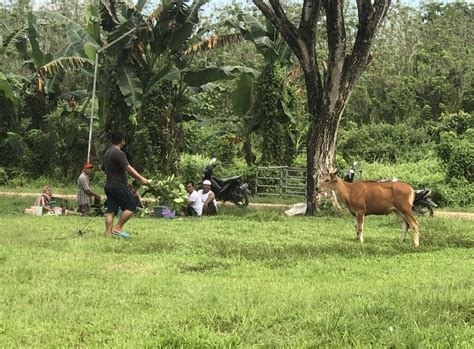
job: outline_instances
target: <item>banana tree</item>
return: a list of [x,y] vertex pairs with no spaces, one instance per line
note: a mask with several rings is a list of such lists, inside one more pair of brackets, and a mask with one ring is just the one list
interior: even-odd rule
[[[20,113],[26,114],[33,119],[32,128],[41,128],[43,116],[53,108],[59,95],[59,86],[67,70],[81,69],[91,62],[84,57],[76,56],[63,57],[60,53],[59,57],[55,57],[51,54],[43,51],[40,44],[40,37],[37,29],[36,18],[31,12],[27,17],[27,24],[21,28],[13,29],[8,26],[4,25],[7,32],[5,36],[0,38],[0,55],[5,59],[17,51],[23,60],[23,64],[29,74],[25,76],[6,74],[2,73],[0,87],[5,97],[14,105],[10,112],[19,124]],[[30,110],[21,112],[20,107],[22,105]]]
[[[190,118],[187,108],[192,101],[195,94],[212,89],[217,81],[231,79],[243,72],[258,74],[244,67],[207,67],[200,69],[190,69],[193,55],[202,40],[205,30],[198,30],[199,18],[198,13],[205,1],[195,1],[189,4],[185,1],[164,1],[148,16],[142,15],[137,7],[133,8],[125,4],[109,3],[103,1],[99,4],[102,27],[109,37],[117,37],[117,31],[123,32],[135,26],[136,30],[112,51],[106,51],[107,59],[116,65],[118,85],[127,105],[132,121],[148,124],[147,130],[138,131],[141,137],[150,139],[160,156],[161,162],[167,164],[175,164],[182,145],[182,132],[180,123]],[[101,111],[103,115],[116,115],[121,112],[111,113],[110,106],[117,105],[113,88],[107,88],[110,83],[117,84],[109,79],[99,87],[100,100],[108,101]],[[213,39],[214,47],[232,42],[231,38]],[[106,117],[105,130],[117,124],[116,121]],[[162,170],[166,173],[172,173],[175,166]]]
[[[97,65],[99,78],[98,91],[98,109],[99,121],[104,135],[111,129],[117,127],[128,129],[133,136],[138,122],[148,122],[142,105],[165,98],[160,108],[167,112],[152,116],[155,118],[163,117],[167,119],[161,126],[173,141],[164,151],[175,155],[179,153],[180,143],[180,122],[186,119],[186,106],[192,99],[192,95],[211,87],[213,82],[224,79],[231,79],[246,69],[242,67],[211,67],[195,70],[188,68],[192,57],[187,50],[200,40],[205,31],[198,30],[199,18],[198,13],[204,2],[196,1],[189,4],[185,1],[163,1],[148,17],[141,12],[146,2],[140,0],[134,7],[124,3],[102,0],[97,5],[88,5],[86,13],[86,28],[57,13],[40,11],[34,14],[67,26],[68,44],[62,52],[63,56],[60,61],[52,61],[50,66],[44,65],[37,75],[41,79],[60,73],[62,68],[70,68],[68,64],[83,63],[82,69],[91,73],[91,67],[85,67],[85,63],[91,63],[99,51],[103,52]],[[165,162],[173,162],[176,156],[169,155],[164,158]],[[161,130],[156,130],[154,139],[159,134]]]
[[[237,16],[237,22],[226,21],[227,26],[239,31],[241,36],[254,44],[256,49],[264,58],[264,63],[259,78],[253,82],[242,78],[236,91],[233,92],[234,112],[242,118],[241,127],[244,155],[246,160],[249,165],[253,163],[255,158],[251,150],[251,139],[252,133],[257,132],[261,134],[263,151],[262,161],[277,165],[282,165],[290,163],[295,152],[297,135],[296,128],[297,120],[292,113],[293,101],[291,89],[285,82],[293,72],[291,68],[294,64],[292,57],[292,51],[273,25],[268,21],[263,24],[254,16],[242,13]],[[288,76],[284,80],[280,77],[282,71]],[[243,105],[248,107],[243,114],[241,110]],[[278,76],[281,81],[275,81]],[[260,95],[257,99],[254,95]],[[268,82],[272,82],[271,87]]]

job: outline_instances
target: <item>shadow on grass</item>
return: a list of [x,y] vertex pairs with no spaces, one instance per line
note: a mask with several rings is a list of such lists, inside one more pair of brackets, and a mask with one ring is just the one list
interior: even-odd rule
[[341,243],[334,243],[321,245],[301,244],[296,244],[279,246],[254,243],[250,244],[248,243],[222,240],[208,241],[214,250],[215,255],[225,258],[237,257],[255,261],[272,261],[278,265],[280,261],[285,261],[299,259],[323,258],[333,256],[337,256],[349,258],[362,258],[378,256],[389,256],[402,255],[416,253],[428,253],[448,248],[459,248],[468,249],[474,247],[474,241],[465,237],[458,237],[448,236],[441,240],[422,240],[422,244],[420,248],[415,248],[412,241],[408,239],[402,243],[392,241],[388,242],[370,242],[370,238],[367,243],[361,244],[354,239],[342,239]]
[[230,263],[219,261],[204,261],[200,262],[191,264],[180,263],[178,266],[178,270],[182,273],[200,273],[208,271],[231,269],[235,265]]

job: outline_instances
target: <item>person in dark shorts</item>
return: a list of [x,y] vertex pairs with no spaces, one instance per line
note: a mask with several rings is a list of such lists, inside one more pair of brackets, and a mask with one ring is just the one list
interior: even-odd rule
[[[105,152],[103,162],[106,175],[106,182],[104,190],[107,197],[105,221],[106,221],[106,233],[108,237],[113,235],[122,236],[129,236],[123,230],[124,225],[133,215],[136,210],[136,200],[129,188],[127,178],[127,173],[136,179],[141,185],[147,185],[151,182],[139,174],[129,163],[125,153],[121,150],[125,143],[123,131],[117,130],[112,133],[112,146]],[[124,212],[114,227],[113,225],[114,218],[120,208]]]
[[137,180],[133,180],[132,183],[129,184],[129,188],[134,197],[135,203],[137,207],[142,208],[144,207],[144,203],[138,190],[139,190],[140,185]]

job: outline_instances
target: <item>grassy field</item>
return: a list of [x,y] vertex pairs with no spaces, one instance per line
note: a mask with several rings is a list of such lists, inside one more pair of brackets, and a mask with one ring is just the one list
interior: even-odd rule
[[352,218],[347,215],[311,218],[299,217],[288,218],[276,210],[222,208],[220,217],[200,219],[133,219],[128,226],[130,240],[104,239],[102,218],[60,217],[31,217],[20,213],[27,203],[21,199],[2,199],[0,203],[0,300],[0,347],[110,346],[133,347],[215,347],[437,347],[468,348],[474,346],[473,315],[473,253],[474,242],[472,222],[437,218],[421,218],[421,248],[415,249],[411,241],[398,243],[400,228],[395,217],[368,217],[365,227],[366,244],[355,243]]

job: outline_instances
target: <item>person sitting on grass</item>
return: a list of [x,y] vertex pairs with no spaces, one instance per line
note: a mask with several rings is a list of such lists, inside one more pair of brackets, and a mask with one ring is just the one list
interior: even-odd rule
[[53,189],[49,186],[43,187],[43,191],[42,195],[38,197],[35,203],[35,206],[42,206],[43,214],[60,215],[80,215],[80,213],[73,211],[61,208],[62,207],[52,207],[52,200]]
[[203,204],[203,215],[216,215],[217,213],[217,207],[215,198],[215,194],[212,192],[211,187],[211,181],[209,180],[204,180],[203,183],[203,189],[200,189],[198,192],[201,198],[201,200]]
[[194,184],[192,181],[188,181],[185,185],[185,189],[188,194],[188,199],[187,206],[183,208],[183,213],[187,216],[200,216],[202,215],[203,205],[200,195],[198,194],[194,188]]

